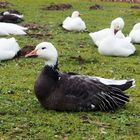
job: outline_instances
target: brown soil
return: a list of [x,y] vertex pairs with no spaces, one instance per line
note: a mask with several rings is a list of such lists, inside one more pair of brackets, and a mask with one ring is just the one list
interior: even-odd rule
[[89,7],[90,10],[103,10],[103,7],[97,4],[94,5]]
[[72,5],[67,3],[66,4],[64,3],[60,4],[52,4],[48,6],[46,6],[43,8],[41,9],[44,10],[64,10],[72,8]]
[[46,33],[42,32],[38,32],[36,33],[28,33],[28,35],[32,38],[36,38],[41,39],[45,37],[53,38],[51,33],[48,33],[44,32]]
[[46,25],[41,25],[34,23],[25,23],[21,24],[21,25],[30,29],[31,30],[40,30],[38,29],[48,30],[48,26]]
[[24,47],[18,52],[17,57],[21,57],[24,56],[30,52],[35,49],[35,46],[26,45],[25,47]]
[[[48,36],[46,37],[52,38],[52,34],[49,32],[48,31],[48,26],[46,25],[42,25],[34,23],[22,23],[24,24],[19,24],[25,27],[29,28],[28,34],[26,34],[32,38],[34,38],[43,39],[41,38]],[[33,30],[35,31],[32,31]]]
[[0,8],[8,8],[11,4],[8,2],[0,2]]

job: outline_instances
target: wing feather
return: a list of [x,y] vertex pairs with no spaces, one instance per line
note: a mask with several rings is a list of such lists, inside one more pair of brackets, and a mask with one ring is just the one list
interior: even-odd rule
[[[73,74],[63,74],[65,75],[63,78],[63,84],[65,84],[63,88],[64,89],[63,93],[64,92],[65,97],[70,98],[77,101],[77,107],[78,109],[78,105],[81,110],[84,110],[88,108],[90,110],[98,110],[105,111],[114,110],[119,107],[124,105],[128,100],[128,96],[126,95],[120,90],[115,87],[112,87],[104,84],[99,81],[95,80],[92,78],[85,76]],[[96,108],[92,108],[92,105],[96,106],[94,107]]]

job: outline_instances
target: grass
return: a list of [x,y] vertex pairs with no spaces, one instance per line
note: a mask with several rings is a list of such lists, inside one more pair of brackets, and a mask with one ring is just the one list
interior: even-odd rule
[[[16,9],[22,12],[25,17],[25,22],[34,22],[42,25],[47,24],[49,28],[49,32],[53,35],[52,39],[47,36],[41,39],[36,38],[32,38],[29,36],[15,36],[21,48],[28,44],[29,45],[36,45],[43,41],[50,41],[55,45],[59,52],[59,64],[61,71],[72,71],[88,75],[94,75],[109,78],[123,79],[124,78],[134,78],[136,81],[136,87],[127,91],[127,93],[130,97],[130,102],[126,104],[126,106],[114,112],[107,113],[101,112],[58,112],[51,110],[46,110],[41,107],[34,94],[33,88],[35,80],[45,63],[40,59],[29,59],[23,58],[2,62],[0,64],[0,140],[56,140],[131,140],[138,140],[140,137],[140,73],[140,45],[135,45],[137,49],[136,54],[127,58],[119,57],[110,57],[102,56],[98,53],[97,49],[88,35],[88,33],[65,32],[57,25],[61,24],[65,17],[71,14],[72,10],[78,10],[82,13],[88,29],[90,31],[95,31],[109,26],[112,19],[113,19],[119,16],[123,17],[126,23],[123,32],[127,35],[137,21],[138,23],[140,9],[129,9],[132,4],[124,3],[115,3],[85,0],[81,1],[70,0],[69,3],[73,4],[73,9],[62,11],[41,11],[42,5],[54,2],[56,0],[41,0],[37,1],[31,0],[6,0],[14,4],[11,9]],[[89,10],[89,7],[97,3],[104,7],[104,10]],[[79,55],[86,61],[82,64],[78,64],[80,62],[70,57],[78,57]],[[57,3],[63,3],[68,2],[65,0],[58,0]],[[83,48],[80,47],[82,44]]]

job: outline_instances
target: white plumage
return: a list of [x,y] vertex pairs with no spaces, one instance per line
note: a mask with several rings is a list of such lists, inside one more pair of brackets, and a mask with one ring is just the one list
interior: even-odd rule
[[131,39],[133,43],[140,43],[140,23],[136,23],[138,24],[135,24],[133,28],[129,34],[129,36]]
[[124,25],[124,20],[121,18],[119,17],[115,19],[111,22],[111,24],[110,28],[103,29],[99,31],[91,33],[89,33],[89,35],[92,39],[96,46],[99,46],[100,41],[105,38],[109,36],[111,36],[115,34],[117,36],[115,37],[121,38],[125,38],[125,37],[122,32],[121,30],[123,29]]
[[11,37],[13,38],[5,39],[7,38],[1,38],[0,41],[0,62],[1,60],[5,60],[12,59],[14,56],[15,58],[15,56],[20,49],[19,45],[18,44],[15,39],[16,38]]
[[63,23],[62,27],[67,30],[70,31],[84,31],[86,28],[85,22],[81,19],[80,14],[78,11],[74,11],[71,16],[72,17],[67,17],[63,22]]
[[15,35],[24,35],[27,33],[25,32],[23,31],[28,29],[28,28],[20,26],[15,24],[9,23],[4,23],[0,22],[0,35],[8,35],[12,34]]
[[134,54],[135,50],[136,50],[133,44],[130,41],[132,40],[128,37],[124,38],[119,38],[114,35],[113,35],[111,36],[110,36],[102,40],[99,45],[98,48],[99,53],[103,55],[114,56],[122,56],[126,57],[130,55]]

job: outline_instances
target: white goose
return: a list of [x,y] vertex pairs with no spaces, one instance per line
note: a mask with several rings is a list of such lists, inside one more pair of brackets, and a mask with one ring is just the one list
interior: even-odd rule
[[29,29],[25,27],[24,27],[11,23],[6,23],[0,22],[0,35],[11,35],[9,34],[18,35],[24,35],[27,33],[23,31]]
[[129,34],[129,36],[131,39],[132,43],[140,43],[140,23],[136,23],[138,24],[135,24],[133,28]]
[[20,48],[14,37],[8,39],[4,38],[1,38],[0,41],[0,62],[2,60],[6,60],[14,58],[17,53],[20,49]]
[[45,61],[45,66],[37,79],[34,87],[36,96],[41,104],[41,105],[47,109],[52,109],[64,111],[66,110],[69,111],[107,111],[114,110],[122,106],[127,102],[129,97],[123,92],[124,90],[128,89],[133,86],[134,86],[134,79],[126,80],[112,80],[96,77],[87,76],[74,73],[63,73],[58,71],[58,54],[56,48],[51,43],[47,42],[42,42],[36,46],[35,50],[32,51],[25,56],[28,57],[39,57],[44,59]]
[[74,11],[71,16],[72,17],[67,17],[63,22],[62,27],[67,30],[70,31],[84,31],[86,28],[85,22],[81,19],[80,14],[78,11]]
[[109,36],[116,34],[116,37],[121,38],[125,38],[125,37],[122,32],[121,30],[123,29],[124,25],[124,20],[120,17],[119,17],[115,19],[111,22],[111,24],[110,28],[103,29],[99,31],[91,33],[89,33],[89,35],[92,39],[96,46],[98,46],[101,40]]
[[110,35],[112,36],[107,37],[101,41],[100,42],[98,48],[98,52],[103,55],[112,56],[122,56],[126,57],[135,53],[136,50],[134,46],[131,42],[131,39],[129,37],[123,38],[119,38],[114,35]]

